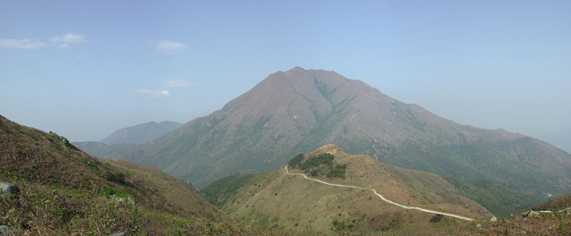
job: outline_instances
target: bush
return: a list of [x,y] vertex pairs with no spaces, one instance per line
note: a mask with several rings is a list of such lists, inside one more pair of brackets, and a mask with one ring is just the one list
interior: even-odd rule
[[118,183],[124,183],[125,181],[125,175],[122,173],[121,172],[113,173],[109,171],[106,171],[104,178],[107,180],[112,181]]
[[437,214],[433,216],[430,220],[431,223],[437,223],[441,221],[443,217],[443,215],[439,214]]
[[304,157],[304,154],[302,153],[298,154],[294,157],[294,158],[289,161],[288,165],[292,167],[293,168],[294,168],[303,161]]
[[334,164],[333,163],[334,156],[330,154],[326,153],[325,153],[309,159],[302,164],[301,165],[301,169],[304,170],[312,168],[316,168],[324,164],[329,166]]

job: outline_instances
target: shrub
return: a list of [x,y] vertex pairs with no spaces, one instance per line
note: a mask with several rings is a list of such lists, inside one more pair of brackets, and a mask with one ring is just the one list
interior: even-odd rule
[[304,157],[304,154],[302,153],[298,154],[294,157],[294,158],[289,161],[288,165],[292,167],[293,168],[294,168],[303,161]]
[[443,217],[443,215],[439,214],[437,214],[433,216],[430,220],[431,223],[437,223],[441,221]]

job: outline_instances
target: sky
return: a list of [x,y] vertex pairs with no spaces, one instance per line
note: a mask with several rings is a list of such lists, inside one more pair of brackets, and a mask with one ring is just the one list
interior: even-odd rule
[[275,71],[286,71],[296,66],[334,71],[348,78],[360,80],[400,101],[417,104],[442,117],[461,123],[489,129],[503,129],[539,138],[571,153],[571,1],[229,1],[23,1],[0,1],[0,115],[21,124],[60,134],[72,141],[99,141],[118,129],[152,121],[168,120],[184,123],[220,109],[229,101],[246,92]]

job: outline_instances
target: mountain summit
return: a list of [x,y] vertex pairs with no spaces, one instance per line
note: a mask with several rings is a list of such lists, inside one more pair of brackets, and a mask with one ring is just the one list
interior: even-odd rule
[[[188,179],[201,188],[219,178],[241,172],[262,172],[282,166],[296,154],[308,152],[329,143],[335,144],[352,153],[364,154],[388,164],[435,173],[448,178],[497,184],[499,188],[507,188],[539,202],[547,200],[551,196],[559,196],[571,192],[571,156],[547,143],[523,135],[510,133],[503,130],[487,130],[459,124],[439,117],[416,105],[403,103],[388,96],[360,81],[346,78],[332,71],[308,70],[298,67],[285,72],[279,71],[270,75],[248,92],[236,98],[211,115],[192,120],[180,128],[146,144],[133,148],[119,156],[125,159],[157,167],[171,174]],[[512,206],[519,209],[525,206]]]

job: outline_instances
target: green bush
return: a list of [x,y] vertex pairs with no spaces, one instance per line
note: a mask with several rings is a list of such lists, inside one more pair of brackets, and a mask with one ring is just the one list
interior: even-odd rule
[[292,167],[293,168],[294,168],[303,161],[304,157],[304,154],[302,153],[298,154],[294,157],[294,158],[289,161],[288,165]]
[[433,216],[430,220],[431,223],[437,223],[441,221],[443,217],[443,215],[439,214],[437,214]]
[[309,159],[302,164],[301,165],[301,169],[304,170],[312,168],[316,168],[320,166],[321,165],[326,165],[330,166],[334,164],[333,163],[334,156],[330,154],[326,153],[317,156]]

